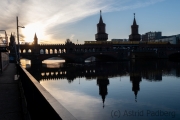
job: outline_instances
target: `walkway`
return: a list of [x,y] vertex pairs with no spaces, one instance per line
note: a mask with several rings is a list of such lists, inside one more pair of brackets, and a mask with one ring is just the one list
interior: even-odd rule
[[24,115],[25,113],[23,108],[24,108],[22,103],[23,103],[20,90],[21,90],[19,86],[19,82],[18,80],[14,80],[14,77],[16,73],[16,65],[14,63],[10,63],[3,73],[1,74],[0,75],[0,120],[23,120],[25,119]]

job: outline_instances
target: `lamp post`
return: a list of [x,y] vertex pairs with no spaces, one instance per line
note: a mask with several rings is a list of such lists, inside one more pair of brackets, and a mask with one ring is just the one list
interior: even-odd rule
[[23,26],[19,26],[18,23],[18,15],[17,18],[17,35],[18,47],[18,61],[17,61],[20,65],[20,51],[19,53],[20,48],[19,37],[19,27],[22,28],[26,28]]

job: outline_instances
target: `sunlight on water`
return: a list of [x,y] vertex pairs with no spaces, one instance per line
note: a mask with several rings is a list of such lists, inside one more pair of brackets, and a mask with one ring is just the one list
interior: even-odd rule
[[45,60],[41,63],[45,63],[43,64],[48,68],[57,68],[61,67],[61,66],[63,62],[64,64],[65,60]]
[[43,63],[50,64],[63,63],[66,61],[64,60],[45,60],[41,62]]

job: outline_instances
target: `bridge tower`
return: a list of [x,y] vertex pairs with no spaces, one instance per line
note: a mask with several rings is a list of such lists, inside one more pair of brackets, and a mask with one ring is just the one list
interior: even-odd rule
[[107,41],[108,37],[108,34],[106,32],[106,28],[105,30],[106,25],[107,24],[103,23],[102,15],[101,14],[101,9],[100,11],[100,16],[99,23],[97,25],[97,34],[95,34],[95,39],[98,41]]
[[38,39],[36,35],[36,32],[35,34],[33,44],[34,48],[33,46],[33,52],[34,54],[38,54],[39,53],[38,44]]
[[134,14],[134,18],[133,25],[131,25],[131,35],[129,35],[129,41],[140,41],[141,40],[141,36],[138,32],[138,27],[140,27],[136,24],[135,13]]
[[39,51],[38,39],[36,35],[36,32],[35,34],[33,44],[32,57],[31,62],[31,66],[32,64],[39,65],[41,66],[42,65],[42,61],[39,60],[39,56],[40,52],[39,54],[40,49]]
[[34,45],[38,45],[38,39],[36,35],[36,32],[34,38],[34,43],[33,41]]

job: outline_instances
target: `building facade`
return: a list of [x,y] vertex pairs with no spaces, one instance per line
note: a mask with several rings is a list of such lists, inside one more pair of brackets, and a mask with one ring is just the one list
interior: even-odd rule
[[150,40],[148,41],[162,42],[169,42],[171,44],[180,44],[180,34],[176,35],[168,36],[163,36],[159,39]]
[[142,35],[142,41],[148,41],[162,38],[162,32],[150,32],[152,31],[148,32]]

